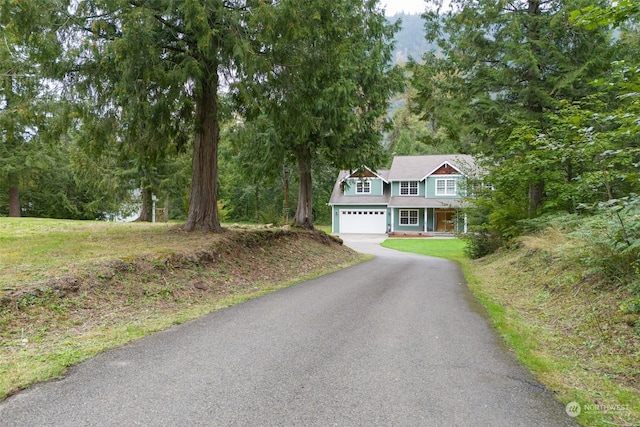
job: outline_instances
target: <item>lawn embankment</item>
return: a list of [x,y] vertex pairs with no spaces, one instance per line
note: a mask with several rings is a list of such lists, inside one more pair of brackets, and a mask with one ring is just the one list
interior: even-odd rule
[[222,234],[184,233],[176,225],[135,223],[121,224],[93,222],[0,218],[0,399],[33,383],[61,376],[68,367],[107,349],[127,343],[154,332],[303,280],[356,263],[364,258],[325,233],[279,229],[227,230]]
[[494,326],[521,362],[563,403],[578,402],[582,410],[576,421],[586,426],[640,426],[640,316],[637,311],[629,309],[637,298],[625,288],[606,285],[586,269],[573,261],[573,242],[557,231],[549,230],[540,236],[523,238],[513,249],[503,251],[478,261],[472,261],[464,257],[462,240],[432,239],[388,239],[382,246],[405,251],[453,259],[461,263],[471,290],[486,308]]

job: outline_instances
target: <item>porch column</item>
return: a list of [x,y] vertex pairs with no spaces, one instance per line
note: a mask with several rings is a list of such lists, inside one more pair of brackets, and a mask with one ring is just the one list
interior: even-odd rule
[[423,215],[423,231],[426,232],[428,231],[428,225],[427,220],[428,222],[428,218],[427,211],[428,213],[428,208],[424,208]]

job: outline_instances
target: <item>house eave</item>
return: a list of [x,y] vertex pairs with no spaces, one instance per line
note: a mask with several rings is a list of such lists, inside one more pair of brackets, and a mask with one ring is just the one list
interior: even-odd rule
[[442,176],[451,176],[449,177],[457,176],[461,176],[465,175],[460,171],[461,170],[450,162],[445,160],[439,165],[422,178],[420,181],[426,180],[429,176],[431,176],[438,170],[444,166],[447,165],[454,169],[459,173],[456,174],[447,174]]
[[[378,178],[382,180],[385,183],[389,184],[389,181],[387,180],[379,174],[368,167],[363,165],[362,168],[364,168],[373,174]],[[341,183],[348,179],[356,179],[351,176],[352,174],[353,173],[349,173],[343,178],[338,182]],[[370,179],[372,178],[367,178]]]

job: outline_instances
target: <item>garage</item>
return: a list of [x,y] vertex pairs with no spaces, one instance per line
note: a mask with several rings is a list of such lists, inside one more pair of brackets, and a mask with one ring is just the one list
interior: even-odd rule
[[386,218],[386,209],[345,209],[340,211],[340,233],[382,234],[386,232],[387,223]]

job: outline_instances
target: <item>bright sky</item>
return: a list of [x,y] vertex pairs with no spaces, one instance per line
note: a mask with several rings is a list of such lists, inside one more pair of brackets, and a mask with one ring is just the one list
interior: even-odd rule
[[403,11],[408,14],[423,13],[425,9],[425,5],[424,0],[381,0],[381,4],[385,9],[385,15],[390,16]]

